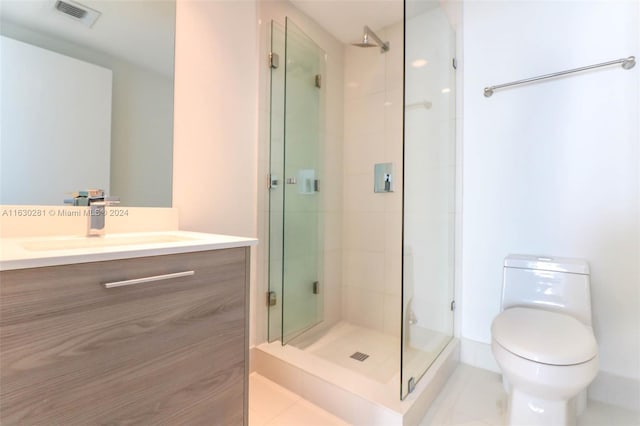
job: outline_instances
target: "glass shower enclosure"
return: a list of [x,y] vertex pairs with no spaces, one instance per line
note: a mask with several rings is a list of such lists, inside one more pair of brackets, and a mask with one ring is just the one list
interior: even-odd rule
[[271,56],[271,134],[270,167],[269,309],[269,341],[281,340],[283,345],[310,328],[322,321],[322,271],[323,257],[320,248],[322,230],[319,215],[321,201],[319,195],[322,171],[319,152],[321,143],[324,108],[324,93],[322,81],[324,73],[324,52],[290,20],[286,19],[284,28],[272,21]]
[[[344,135],[338,196],[342,205],[330,212],[343,226],[336,236],[325,227],[326,210],[322,199],[337,189],[323,184],[327,147],[325,120],[327,111],[325,86],[336,82],[326,80],[327,54],[288,17],[282,25],[271,21],[271,81],[269,206],[268,341],[292,346],[363,376],[365,382],[390,389],[403,400],[409,394],[453,337],[455,188],[456,179],[455,33],[438,1],[406,1],[404,19],[382,28],[372,28],[382,41],[391,40],[390,49],[368,49],[344,44]],[[393,191],[374,191],[374,171],[376,166],[393,164]],[[323,245],[328,238],[341,240],[339,259],[326,255]],[[328,267],[341,273],[325,283]],[[366,241],[380,242],[368,247]],[[332,308],[325,317],[325,308]]]

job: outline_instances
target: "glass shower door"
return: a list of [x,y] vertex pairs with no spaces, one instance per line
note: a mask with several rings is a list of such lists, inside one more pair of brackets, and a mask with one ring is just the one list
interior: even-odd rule
[[[275,333],[274,327],[279,323],[281,329],[279,334],[283,344],[322,321],[323,313],[321,272],[323,263],[321,245],[320,200],[319,193],[321,186],[320,146],[322,136],[324,91],[322,81],[324,70],[324,52],[287,17],[284,35],[284,59],[280,65],[284,68],[282,124],[274,123],[278,118],[278,111],[273,102],[280,95],[273,92],[278,86],[278,81],[274,82],[272,73],[272,122],[271,163],[272,187],[270,201],[271,234],[270,239],[270,292],[280,287],[281,300],[279,304],[281,308],[279,322],[274,311],[269,320],[270,340]],[[282,128],[282,144],[279,146],[278,125]],[[279,35],[272,36],[272,41],[278,41]],[[279,181],[274,189],[273,181]]]
[[283,268],[282,343],[284,344],[322,320],[321,285],[319,273],[322,262],[320,246],[319,212],[320,208],[320,170],[319,157],[322,102],[323,96],[322,83],[324,52],[287,17],[285,32],[285,80],[284,185]]

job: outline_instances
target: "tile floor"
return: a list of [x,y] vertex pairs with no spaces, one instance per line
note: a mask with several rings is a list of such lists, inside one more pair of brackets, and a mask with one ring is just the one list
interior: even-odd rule
[[[439,396],[435,400],[427,414],[420,423],[420,426],[484,426],[491,425],[498,426],[505,425],[506,418],[507,396],[502,386],[501,376],[495,373],[463,364],[460,364],[449,379]],[[640,412],[634,412],[595,401],[589,401],[587,409],[577,420],[577,426],[640,426]]]
[[310,403],[299,396],[256,373],[251,373],[249,380],[249,426],[348,426],[348,423]]
[[[503,425],[506,411],[506,395],[503,391],[500,376],[495,373],[461,364],[453,374],[425,417],[421,421],[419,426],[474,426]],[[332,426],[347,425],[347,423],[303,399],[297,395],[253,372],[250,377],[249,426]],[[578,426],[640,426],[640,413],[593,401],[590,401],[587,410],[578,418]]]

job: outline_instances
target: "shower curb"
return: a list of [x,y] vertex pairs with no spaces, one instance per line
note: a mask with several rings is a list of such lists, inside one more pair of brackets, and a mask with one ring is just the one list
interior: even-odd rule
[[[417,425],[424,416],[459,362],[460,352],[460,343],[458,339],[452,339],[418,383],[414,391],[401,402],[399,398],[400,387],[398,382],[397,400],[393,398],[376,398],[370,387],[363,386],[359,392],[355,384],[348,389],[333,382],[322,369],[323,363],[316,360],[310,363],[305,358],[311,355],[291,346],[283,346],[278,342],[270,344],[264,343],[251,349],[251,370],[284,387],[312,403],[351,424],[367,426],[381,425],[388,426],[402,426]],[[315,367],[312,371],[308,371],[303,364],[311,364]],[[331,364],[330,368],[342,368]]]

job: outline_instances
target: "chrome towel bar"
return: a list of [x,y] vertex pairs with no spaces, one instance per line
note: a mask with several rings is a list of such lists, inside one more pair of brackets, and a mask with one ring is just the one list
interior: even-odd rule
[[520,85],[536,81],[553,78],[571,73],[575,73],[597,68],[619,64],[621,65],[623,69],[628,70],[634,67],[636,63],[635,56],[629,56],[629,57],[611,61],[578,68],[539,76],[508,83],[486,87],[484,89],[484,96],[488,98],[492,96],[495,90],[517,85]]

